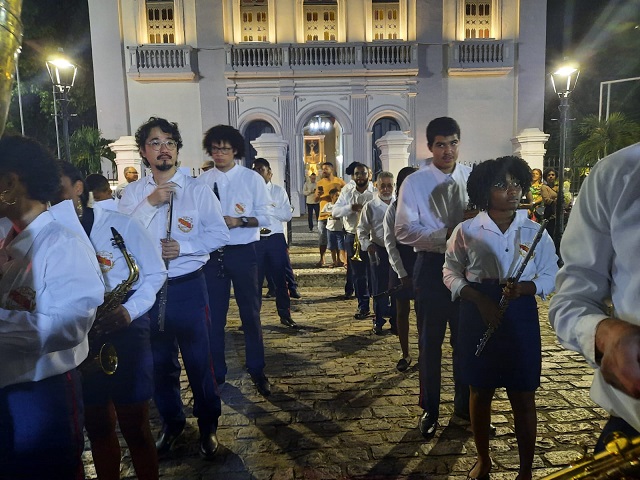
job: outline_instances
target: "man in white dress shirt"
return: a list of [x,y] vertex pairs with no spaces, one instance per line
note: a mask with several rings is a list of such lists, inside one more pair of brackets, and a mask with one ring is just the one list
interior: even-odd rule
[[[155,402],[163,421],[163,427],[156,445],[159,454],[168,452],[184,429],[185,419],[180,393],[180,365],[178,361],[178,347],[189,378],[194,400],[193,414],[197,417],[200,433],[199,454],[207,460],[213,459],[218,447],[216,432],[221,411],[221,402],[216,387],[208,340],[210,325],[210,309],[203,269],[211,251],[221,248],[229,241],[229,233],[223,218],[219,202],[208,188],[178,170],[178,156],[182,141],[177,125],[161,118],[152,117],[137,130],[135,138],[144,162],[151,170],[152,174],[128,185],[118,205],[121,212],[130,214],[143,223],[168,266],[168,280],[150,311],[152,349],[154,362]],[[164,307],[164,319],[161,312]]]
[[265,364],[262,330],[260,318],[261,298],[261,286],[258,282],[258,268],[257,245],[260,239],[259,228],[268,228],[270,223],[271,203],[264,179],[257,173],[243,166],[236,164],[235,159],[243,159],[245,146],[244,139],[238,130],[228,125],[217,125],[208,130],[203,140],[203,147],[217,165],[199,176],[198,180],[209,187],[220,200],[225,221],[230,231],[230,241],[225,248],[214,252],[205,269],[209,297],[216,306],[212,311],[211,349],[218,384],[225,383],[227,370],[225,355],[225,329],[230,298],[230,288],[232,283],[245,338],[245,353],[247,369],[260,394],[267,397],[272,391],[264,372]]
[[461,129],[453,118],[441,117],[431,121],[427,127],[427,144],[434,158],[418,171],[406,178],[400,190],[395,223],[395,230],[397,241],[414,247],[417,257],[413,277],[415,304],[419,335],[419,353],[420,405],[424,410],[419,422],[419,428],[424,438],[431,438],[437,431],[440,400],[442,347],[448,322],[451,334],[450,341],[453,348],[453,362],[455,389],[454,402],[454,415],[469,420],[469,386],[460,384],[455,344],[458,330],[458,300],[452,302],[450,292],[443,282],[442,270],[447,241],[456,225],[464,220],[468,198],[466,184],[471,168],[457,163]]
[[275,287],[276,308],[282,324],[291,328],[299,328],[291,316],[289,291],[286,278],[286,269],[288,262],[288,247],[284,234],[283,222],[288,222],[292,217],[292,211],[289,198],[284,188],[271,182],[272,172],[269,162],[263,158],[256,158],[253,163],[252,169],[261,175],[264,179],[271,199],[272,213],[269,226],[260,231],[260,240],[257,245],[258,253],[259,269],[258,285],[262,285],[267,271],[271,274]]
[[640,223],[640,142],[598,161],[582,186],[561,241],[561,256],[564,263],[556,278],[556,293],[550,302],[549,319],[563,345],[582,354],[595,371],[591,391],[591,398],[611,415],[596,446],[596,451],[603,450],[605,436],[614,431],[620,431],[632,438],[640,435],[640,344],[640,264],[638,227]]

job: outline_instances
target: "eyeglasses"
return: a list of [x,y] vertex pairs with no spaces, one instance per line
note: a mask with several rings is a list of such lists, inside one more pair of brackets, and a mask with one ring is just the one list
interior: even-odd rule
[[161,140],[153,140],[149,142],[146,143],[155,151],[160,151],[162,145],[166,145],[164,146],[169,150],[175,150],[177,147],[177,142],[173,140],[159,141]]
[[211,150],[211,154],[217,153],[221,153],[226,154],[230,153],[233,149],[232,147],[218,147],[212,146],[210,150]]
[[505,182],[498,182],[491,187],[493,188],[500,191],[508,191],[509,189],[518,190],[522,189],[521,183],[517,182],[513,182],[509,183]]

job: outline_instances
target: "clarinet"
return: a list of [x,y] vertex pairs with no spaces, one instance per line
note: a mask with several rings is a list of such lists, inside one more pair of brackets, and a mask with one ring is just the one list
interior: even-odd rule
[[[539,229],[535,236],[531,246],[517,272],[515,276],[508,279],[507,283],[507,287],[511,287],[518,283],[529,261],[532,257],[533,253],[543,234],[548,221],[546,218],[540,225]],[[485,332],[477,346],[475,356],[479,357],[496,328],[494,325],[490,325]],[[503,293],[498,305],[500,318],[504,315],[509,303],[509,301]]]
[[[168,276],[160,291],[158,302],[158,323],[160,332],[164,332],[167,300],[168,282]],[[171,230],[173,211],[174,192],[171,191],[168,205],[166,235],[165,240],[167,241],[171,240]],[[166,269],[168,269],[169,265],[169,259],[164,259]]]

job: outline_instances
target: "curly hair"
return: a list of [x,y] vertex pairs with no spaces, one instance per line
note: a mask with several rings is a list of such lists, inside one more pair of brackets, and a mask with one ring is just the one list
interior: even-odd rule
[[235,159],[242,159],[245,155],[245,143],[244,138],[240,132],[232,126],[219,124],[209,129],[205,134],[202,145],[207,154],[211,156],[212,143],[220,144],[227,142],[236,152],[234,156]]
[[136,143],[139,149],[144,149],[147,139],[149,136],[152,129],[158,127],[163,132],[170,135],[177,145],[177,152],[181,149],[183,145],[182,139],[178,128],[178,124],[174,122],[170,122],[163,118],[151,116],[149,120],[140,126],[135,133],[135,137]]
[[504,156],[496,159],[487,160],[475,165],[467,181],[467,189],[470,203],[480,210],[488,210],[490,206],[491,187],[497,183],[506,181],[506,175],[509,174],[518,181],[522,188],[523,193],[529,191],[531,184],[531,170],[528,164],[524,160],[519,157],[513,156]]
[[43,203],[55,201],[61,188],[60,179],[60,171],[52,154],[48,152],[44,146],[35,140],[24,136],[14,135],[16,136],[6,136],[0,140],[0,175],[15,173],[26,189],[30,199],[39,201]]

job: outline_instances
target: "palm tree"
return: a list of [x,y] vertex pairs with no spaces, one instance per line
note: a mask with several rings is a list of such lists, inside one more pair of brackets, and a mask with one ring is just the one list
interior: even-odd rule
[[100,130],[94,127],[83,126],[73,132],[70,141],[70,146],[72,163],[80,169],[85,176],[91,173],[99,173],[102,171],[101,162],[102,158],[106,158],[112,161],[112,167],[115,167],[114,159],[115,155],[108,146],[113,140],[109,140],[102,138]]
[[640,125],[626,118],[624,114],[615,111],[606,119],[600,119],[595,115],[588,115],[579,125],[578,130],[585,138],[575,149],[573,153],[573,162],[574,166],[588,167],[593,165],[600,159],[620,149],[640,141]]

